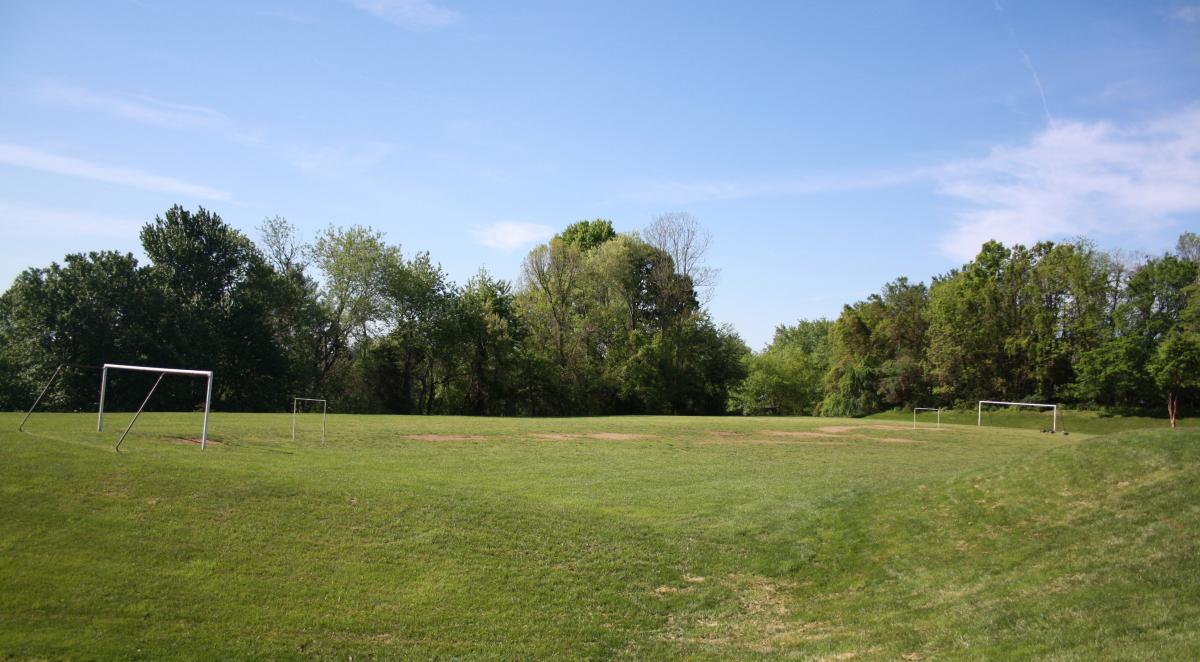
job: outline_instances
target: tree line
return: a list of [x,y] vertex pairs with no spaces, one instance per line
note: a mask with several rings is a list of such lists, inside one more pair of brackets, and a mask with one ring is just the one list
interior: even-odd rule
[[[1195,403],[1200,377],[1200,236],[1185,232],[1171,254],[1137,258],[1101,251],[1086,239],[1026,247],[987,242],[974,260],[925,284],[898,278],[864,300],[845,306],[837,320],[806,320],[778,327],[770,345],[753,353],[731,327],[715,324],[706,308],[717,272],[704,262],[711,236],[687,214],[664,214],[640,232],[618,234],[607,220],[578,221],[527,254],[515,284],[481,271],[460,286],[426,252],[407,254],[369,226],[328,227],[306,243],[282,217],[264,220],[256,243],[209,210],[174,207],[141,228],[140,239],[149,264],[113,250],[67,255],[61,264],[25,270],[0,298],[0,410],[27,407],[56,365],[116,362],[215,370],[217,405],[225,410],[279,411],[296,395],[328,398],[340,412],[499,415],[706,414],[859,416],[898,407],[971,405],[979,399],[1025,399],[1109,408],[1161,408],[1165,402],[1170,416]],[[70,369],[48,397],[47,407],[64,410],[94,409],[99,377],[88,369]],[[161,385],[154,400],[162,408],[194,408],[202,399],[201,384],[172,378]],[[154,375],[115,373],[110,396],[113,407],[136,407]]]
[[[617,234],[608,220],[579,221],[528,254],[516,285],[481,271],[462,285],[454,284],[428,253],[406,254],[371,227],[327,227],[312,242],[302,242],[285,218],[266,219],[257,244],[209,210],[174,207],[142,228],[139,239],[150,264],[140,264],[131,254],[107,251],[68,255],[61,264],[24,270],[0,299],[0,409],[26,407],[58,364],[126,363],[215,370],[216,405],[227,410],[265,411],[282,409],[294,395],[328,398],[342,412],[499,415],[722,414],[731,391],[744,378],[746,346],[730,328],[716,325],[701,303],[714,273],[702,263],[709,237],[694,219],[684,214],[662,215],[641,233]],[[47,398],[46,407],[68,410],[93,409],[97,398],[98,374],[86,369],[70,369]],[[154,398],[160,408],[192,408],[203,399],[199,384],[176,377],[163,382]],[[111,407],[136,407],[154,375],[112,373]]]
[[865,299],[845,306],[836,320],[803,320],[794,325],[779,326],[768,348],[748,358],[748,377],[735,392],[731,408],[745,414],[858,416],[889,409],[919,406],[972,407],[979,399],[1024,400],[1126,410],[1166,409],[1173,424],[1181,406],[1194,406],[1200,383],[1200,236],[1186,231],[1179,239],[1175,251],[1156,257],[1134,257],[1099,250],[1088,240],[1009,247],[989,240],[972,261],[925,284],[899,278]]

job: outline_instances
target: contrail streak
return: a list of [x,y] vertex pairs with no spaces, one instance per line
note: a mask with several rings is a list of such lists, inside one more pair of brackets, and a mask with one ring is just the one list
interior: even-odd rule
[[1020,47],[1015,31],[1007,17],[1005,9],[999,0],[994,0],[993,5],[996,12],[1001,19],[1031,76],[1040,98],[1045,116],[1048,124],[1053,125],[1054,119],[1049,107],[1044,88],[1032,60],[1026,51]]

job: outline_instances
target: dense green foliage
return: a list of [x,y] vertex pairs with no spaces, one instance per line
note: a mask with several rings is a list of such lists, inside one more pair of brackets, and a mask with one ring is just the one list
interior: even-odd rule
[[1103,436],[1047,436],[1032,430],[956,426],[938,431],[852,420],[707,417],[518,418],[333,416],[323,446],[316,417],[301,420],[297,443],[290,442],[290,416],[216,413],[208,451],[180,440],[199,428],[198,414],[147,414],[118,454],[111,452],[119,424],[98,435],[91,415],[35,414],[24,434],[15,432],[19,414],[0,414],[0,658],[27,659],[776,659],[916,660],[920,659],[1193,660],[1200,656],[1200,575],[1196,571],[1200,500],[1200,431],[1193,428]]
[[[730,327],[715,324],[705,307],[718,271],[703,263],[712,237],[688,214],[663,214],[640,233],[620,234],[604,219],[578,221],[526,255],[516,284],[481,271],[464,285],[455,284],[428,253],[406,254],[371,227],[328,227],[309,244],[299,240],[285,218],[266,219],[258,245],[203,207],[193,213],[176,206],[143,228],[140,237],[150,264],[140,266],[131,255],[108,252],[68,255],[61,264],[26,270],[0,298],[0,410],[23,407],[58,364],[136,363],[215,370],[218,407],[228,410],[261,411],[283,408],[291,395],[324,396],[346,412],[500,415],[702,414],[859,416],[916,406],[972,406],[979,399],[1029,400],[1126,411],[1164,410],[1171,421],[1197,404],[1200,388],[1200,236],[1184,232],[1173,254],[1131,258],[1098,250],[1086,240],[1007,247],[991,240],[970,263],[923,284],[900,277],[862,301],[845,306],[839,318],[780,325],[770,346],[753,354]],[[95,371],[70,369],[46,405],[59,410],[92,408],[97,396]],[[158,408],[191,409],[202,399],[200,383],[171,377],[155,398]],[[112,394],[117,408],[135,407],[154,375],[118,373]]]
[[[1200,238],[1185,232],[1175,253],[1131,260],[1097,250],[1085,240],[1059,244],[1039,243],[1031,248],[988,242],[973,261],[924,285],[899,278],[865,300],[846,306],[835,322],[802,322],[795,327],[781,327],[770,347],[749,360],[749,376],[736,393],[733,404],[746,413],[822,413],[826,415],[858,416],[891,409],[918,406],[973,407],[977,399],[1028,400],[1127,410],[1167,409],[1173,421],[1180,408],[1197,405],[1200,337]],[[819,343],[802,329],[827,329]]]
[[[218,407],[228,410],[258,411],[284,408],[292,395],[321,396],[334,401],[340,412],[511,414],[724,413],[731,388],[743,378],[746,347],[732,331],[715,325],[698,301],[694,283],[667,252],[633,235],[619,235],[606,220],[580,221],[529,254],[517,287],[482,271],[463,286],[454,284],[427,252],[407,256],[379,232],[368,227],[327,227],[310,246],[300,242],[284,218],[268,219],[261,228],[261,247],[202,207],[195,213],[176,207],[143,228],[140,239],[151,264],[142,266],[130,255],[103,252],[67,256],[63,264],[26,270],[0,299],[0,409],[15,409],[28,403],[57,364],[130,363],[215,370]],[[45,405],[57,409],[92,408],[97,398],[95,371],[70,369]],[[160,408],[189,409],[202,400],[202,384],[174,377],[164,382],[155,402]],[[114,372],[113,408],[133,408],[155,376]],[[665,218],[654,227],[662,233],[685,221]]]

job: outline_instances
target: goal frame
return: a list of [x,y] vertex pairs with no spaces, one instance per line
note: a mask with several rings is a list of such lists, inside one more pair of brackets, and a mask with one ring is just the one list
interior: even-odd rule
[[1058,408],[1058,404],[1038,403],[1012,402],[998,401],[980,400],[977,406],[977,426],[982,426],[982,405],[987,404],[1011,406],[1020,406],[1044,408],[1048,408],[1052,410],[1052,432],[1057,433]]
[[201,450],[206,449],[206,443],[212,394],[213,378],[213,371],[154,367],[104,363],[102,367],[102,374],[97,425],[97,432],[103,432],[103,419],[108,373],[109,369],[157,373],[159,377],[151,388],[143,402],[126,428],[116,446],[118,452],[122,442],[132,428],[162,379],[167,374],[176,374],[197,377],[206,377],[207,383],[201,442]]
[[298,404],[300,401],[315,402],[319,402],[323,404],[322,419],[322,432],[321,443],[325,443],[326,431],[327,405],[327,401],[324,399],[300,397],[293,397],[293,404],[292,433],[292,442],[296,441],[296,426],[298,411]]
[[937,412],[937,422],[936,429],[940,429],[940,413],[943,409],[941,408],[914,407],[913,412],[913,429],[917,429],[917,413],[920,411],[933,411]]

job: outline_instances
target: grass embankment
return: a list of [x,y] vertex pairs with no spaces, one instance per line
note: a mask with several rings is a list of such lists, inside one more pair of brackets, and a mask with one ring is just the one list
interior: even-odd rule
[[332,416],[328,443],[319,444],[319,423],[310,418],[298,444],[290,443],[288,416],[215,415],[209,451],[170,438],[198,433],[199,416],[150,414],[119,455],[111,451],[117,432],[89,432],[94,418],[41,414],[24,434],[14,433],[18,416],[0,417],[0,657],[101,658],[380,656],[719,658],[768,656],[849,659],[1027,656],[1195,659],[1200,653],[1200,577],[1196,533],[1200,518],[1200,436],[1194,431],[1131,433],[1109,437],[1045,435],[1035,431],[953,426],[940,431],[827,419],[624,418],[552,420]]

